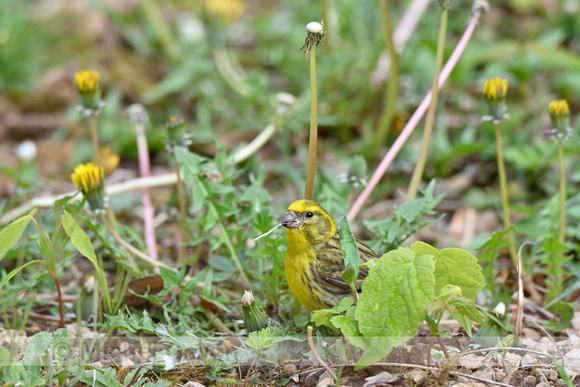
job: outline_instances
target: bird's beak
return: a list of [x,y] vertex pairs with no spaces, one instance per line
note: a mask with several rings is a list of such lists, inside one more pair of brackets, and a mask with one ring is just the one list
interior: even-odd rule
[[297,219],[296,214],[291,211],[287,213],[283,219],[281,224],[286,228],[298,228],[302,225],[301,221]]

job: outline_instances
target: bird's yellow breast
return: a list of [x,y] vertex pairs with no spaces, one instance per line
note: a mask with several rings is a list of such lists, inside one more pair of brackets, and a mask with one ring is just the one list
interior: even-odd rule
[[325,304],[313,294],[312,283],[312,276],[310,262],[316,261],[316,256],[315,251],[311,248],[304,235],[299,230],[293,229],[286,229],[286,235],[288,243],[288,248],[285,261],[285,272],[288,284],[292,292],[301,304],[311,310],[316,310],[329,307]]

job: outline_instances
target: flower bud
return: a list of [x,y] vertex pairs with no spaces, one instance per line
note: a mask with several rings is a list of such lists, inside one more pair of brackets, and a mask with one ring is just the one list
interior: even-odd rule
[[180,118],[176,116],[172,116],[167,123],[165,127],[167,136],[166,141],[166,148],[169,153],[172,153],[175,146],[181,146],[186,147],[191,144],[191,136],[185,132],[185,127],[184,122]]
[[94,70],[85,70],[75,73],[75,83],[82,100],[83,105],[86,109],[99,110],[101,106],[100,74]]
[[267,316],[264,310],[260,308],[255,304],[253,295],[251,291],[245,291],[244,295],[241,300],[243,316],[244,323],[248,332],[253,332],[262,330],[266,326],[267,322]]
[[509,118],[506,113],[507,108],[506,107],[505,102],[508,86],[507,80],[499,78],[495,78],[486,81],[484,87],[484,95],[486,99],[488,111],[488,115],[483,117],[482,120],[486,121],[490,121],[495,124],[499,124],[506,119]]
[[551,124],[551,129],[547,132],[554,137],[559,139],[563,139],[571,134],[571,129],[569,126],[569,116],[570,118],[569,108],[568,104],[566,100],[562,99],[563,100],[556,100],[551,102],[549,106],[549,112]]
[[178,364],[177,359],[173,356],[168,355],[164,354],[156,354],[153,362],[153,366],[156,371],[161,372],[165,372],[173,370]]

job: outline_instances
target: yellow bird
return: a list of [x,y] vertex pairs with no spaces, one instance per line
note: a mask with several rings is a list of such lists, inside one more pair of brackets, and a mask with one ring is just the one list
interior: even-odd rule
[[[315,310],[329,308],[337,304],[345,297],[353,297],[351,288],[341,277],[344,267],[344,262],[338,230],[335,223],[329,214],[316,202],[303,199],[292,203],[282,221],[282,225],[286,228],[286,235],[288,246],[285,262],[285,273],[290,289],[300,303],[310,310]],[[361,263],[381,256],[355,237],[358,246]],[[356,287],[360,289],[360,283],[368,274],[368,270],[360,268]]]

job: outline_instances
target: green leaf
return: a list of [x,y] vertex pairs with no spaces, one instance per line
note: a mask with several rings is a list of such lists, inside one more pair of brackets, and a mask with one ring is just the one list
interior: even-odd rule
[[490,235],[490,238],[482,245],[475,250],[487,250],[482,254],[480,254],[480,262],[486,262],[483,271],[484,276],[487,281],[487,285],[490,290],[493,286],[493,267],[496,259],[498,255],[497,251],[502,248],[506,247],[510,245],[509,241],[505,239],[509,231],[510,230],[503,230],[505,231],[496,232]]
[[433,255],[420,255],[408,248],[400,248],[386,254],[369,270],[369,274],[363,283],[361,293],[354,317],[359,323],[358,329],[370,341],[370,345],[361,359],[357,364],[357,368],[379,360],[395,346],[403,343],[415,335],[419,324],[424,318],[427,305],[433,301],[435,295],[434,260]]
[[179,271],[177,272],[169,268],[160,267],[160,274],[163,281],[163,286],[164,284],[163,290],[159,293],[162,295],[168,294],[172,289],[177,287],[181,287],[181,283],[185,276],[185,271],[186,265],[182,265]]
[[[449,248],[439,251],[435,256],[436,260],[435,267],[435,277],[436,281],[435,292],[439,293],[444,286],[451,285],[458,286],[462,291],[462,295],[468,298],[475,299],[478,293],[485,285],[484,279],[481,268],[476,257],[466,250],[455,248]],[[428,251],[432,255],[436,250],[432,248],[430,250],[424,243],[416,242],[410,247],[419,254]]]
[[439,251],[434,247],[426,243],[420,241],[416,241],[418,242],[413,243],[411,247],[413,251],[414,251],[419,255],[431,255],[435,257],[439,256]]
[[44,262],[41,260],[35,260],[28,262],[25,264],[14,269],[4,277],[0,280],[0,291],[6,283],[11,279],[19,272],[28,266],[34,264],[41,264]]
[[355,320],[356,306],[347,310],[346,315],[338,315],[331,318],[330,321],[333,326],[339,329],[346,339],[353,345],[364,350],[368,349],[370,345],[370,340],[364,337],[363,336],[358,327],[358,322]]
[[57,363],[58,368],[62,369],[65,361],[69,357],[71,353],[72,343],[72,338],[69,331],[61,328],[56,331],[52,334],[52,338],[50,346],[53,352],[53,355]]
[[552,320],[548,321],[543,321],[544,325],[554,332],[559,332],[568,327],[574,316],[574,312],[573,307],[569,304],[561,302],[556,302],[548,309],[554,313],[556,317]]
[[107,312],[111,310],[111,303],[110,296],[106,279],[103,269],[99,265],[93,246],[89,237],[72,216],[72,215],[65,210],[62,216],[63,227],[66,233],[77,250],[91,262],[95,268],[97,275],[98,281],[102,291],[105,308]]
[[340,241],[344,259],[345,268],[343,272],[342,277],[349,286],[353,289],[353,293],[356,292],[356,282],[359,272],[360,258],[357,243],[350,229],[347,217],[346,216],[341,220],[340,227]]
[[0,232],[0,262],[6,254],[18,241],[37,210],[35,207],[30,213],[19,218],[12,222],[1,231]]
[[561,254],[565,252],[565,248],[564,247],[556,238],[552,237],[551,237],[544,242],[541,247],[542,251],[553,255],[557,255]]
[[343,312],[349,309],[353,304],[354,300],[348,297],[345,297],[336,305],[333,308],[317,310],[313,312],[310,319],[318,327],[323,325],[332,328],[338,328],[331,323],[331,318],[334,316],[339,315]]
[[40,332],[32,338],[26,348],[24,356],[22,360],[22,365],[25,366],[26,372],[29,376],[29,381],[39,377],[43,364],[42,360],[44,357],[51,341],[51,333],[45,332]]
[[262,329],[262,330],[250,333],[246,341],[246,345],[254,349],[259,351],[265,349],[278,343],[285,340],[285,338],[280,336],[280,334],[275,330],[269,327]]
[[184,148],[177,145],[174,149],[174,153],[177,161],[181,164],[185,176],[195,176],[200,174],[204,171],[203,164],[207,159],[204,157],[191,152]]
[[3,369],[5,369],[10,363],[10,355],[9,351],[5,348],[4,347],[0,347],[0,376],[1,374]]
[[200,176],[194,176],[193,181],[193,206],[192,211],[195,213],[199,212],[203,208],[205,204],[205,200],[208,196],[207,189],[206,189],[202,180]]

